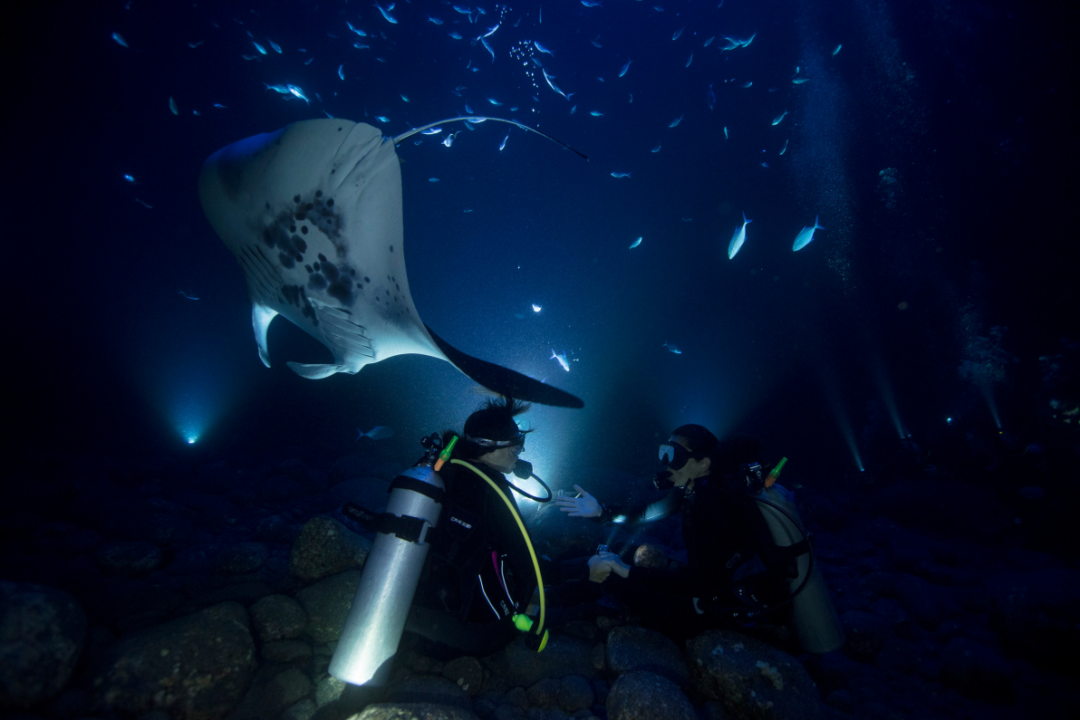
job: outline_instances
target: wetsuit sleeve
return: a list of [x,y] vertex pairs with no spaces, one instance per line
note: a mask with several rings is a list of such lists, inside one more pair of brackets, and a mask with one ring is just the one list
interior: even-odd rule
[[623,506],[601,504],[602,514],[594,520],[604,523],[626,524],[630,525],[660,520],[675,514],[679,511],[679,502],[682,491],[678,489],[673,489],[660,499],[651,503]]

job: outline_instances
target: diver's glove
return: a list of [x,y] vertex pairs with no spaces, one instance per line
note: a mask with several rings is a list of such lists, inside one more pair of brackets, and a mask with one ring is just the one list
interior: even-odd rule
[[597,518],[602,516],[604,508],[599,501],[580,486],[575,484],[574,489],[579,495],[575,497],[571,497],[560,494],[555,501],[561,511],[566,513],[571,517]]

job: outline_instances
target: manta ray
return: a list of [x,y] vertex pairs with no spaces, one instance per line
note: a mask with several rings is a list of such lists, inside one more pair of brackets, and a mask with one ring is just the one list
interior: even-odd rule
[[[437,123],[418,128],[392,139],[373,126],[336,118],[300,121],[275,132],[256,135],[224,147],[206,160],[199,178],[200,204],[214,229],[239,262],[248,286],[255,338],[261,361],[270,367],[266,333],[273,318],[282,315],[328,348],[334,357],[333,364],[286,363],[300,376],[316,380],[338,373],[355,374],[366,365],[411,352],[447,361],[480,385],[496,393],[521,400],[560,407],[581,408],[584,402],[571,394],[504,367],[468,355],[443,340],[420,319],[411,296],[404,260],[401,172],[395,144]],[[534,133],[543,134],[515,121],[487,118],[510,123]]]

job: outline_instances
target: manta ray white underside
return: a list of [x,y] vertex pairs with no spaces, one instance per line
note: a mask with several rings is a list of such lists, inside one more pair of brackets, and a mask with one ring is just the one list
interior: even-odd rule
[[339,119],[301,121],[273,133],[256,135],[220,149],[205,162],[199,181],[200,200],[211,225],[237,258],[244,273],[252,303],[252,319],[260,357],[268,367],[267,328],[276,315],[282,315],[326,346],[333,354],[334,364],[287,363],[299,375],[316,380],[340,372],[354,374],[367,364],[410,352],[446,360],[487,389],[522,400],[567,407],[583,407],[583,403],[572,395],[511,370],[461,353],[437,336],[420,320],[410,293],[404,261],[401,174],[394,141],[370,125]]

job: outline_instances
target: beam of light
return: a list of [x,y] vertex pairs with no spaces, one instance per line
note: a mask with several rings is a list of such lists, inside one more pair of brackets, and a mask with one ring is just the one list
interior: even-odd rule
[[893,423],[894,427],[898,434],[899,438],[903,439],[909,437],[909,433],[905,432],[898,413],[895,397],[883,366],[879,361],[874,364],[874,374],[879,391],[888,414]]
[[994,398],[992,389],[989,381],[985,381],[977,383],[981,394],[986,402],[994,422],[998,430],[1002,430],[1002,425],[996,402]]
[[215,383],[202,373],[195,373],[186,377],[176,378],[166,393],[165,412],[172,426],[182,440],[190,445],[195,444],[205,434],[222,410],[220,387],[215,387]]
[[862,462],[855,436],[848,413],[843,406],[839,395],[835,392],[828,392],[828,395],[835,419],[843,437],[852,455],[854,461],[860,472],[864,472],[865,468]]

